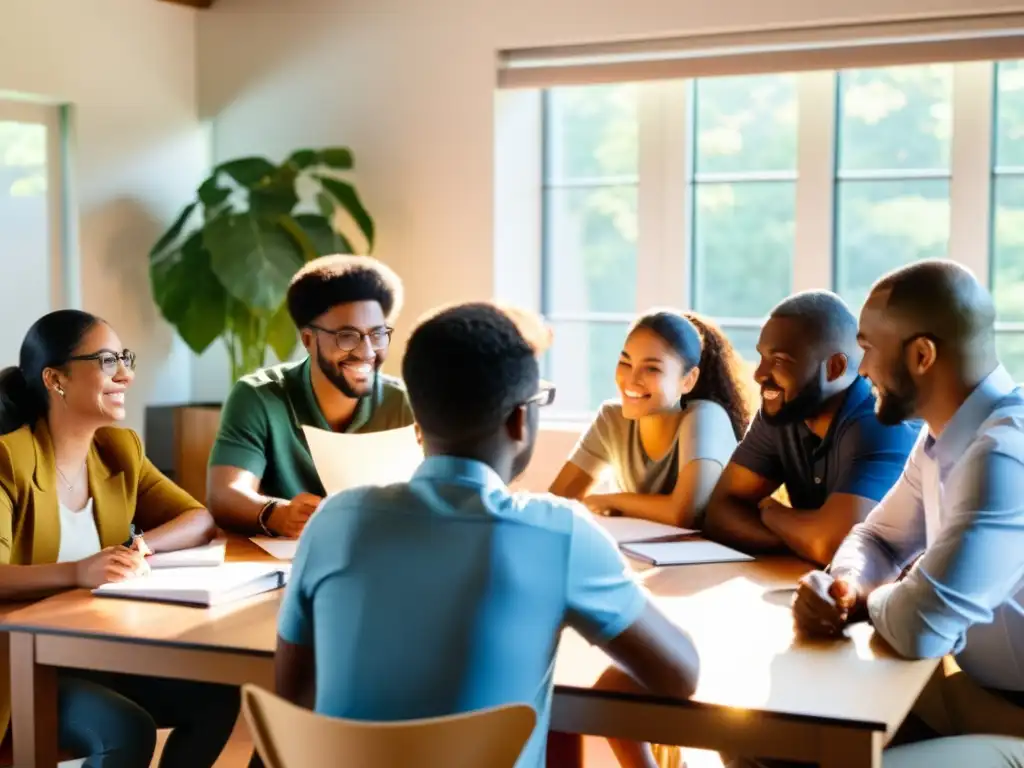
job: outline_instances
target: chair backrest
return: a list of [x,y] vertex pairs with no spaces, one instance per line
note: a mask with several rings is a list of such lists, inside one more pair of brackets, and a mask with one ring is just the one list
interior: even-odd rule
[[243,712],[259,753],[267,768],[388,768],[415,764],[419,768],[512,768],[534,729],[536,717],[530,705],[511,705],[446,717],[399,722],[364,722],[323,716],[299,707],[256,686],[243,686]]

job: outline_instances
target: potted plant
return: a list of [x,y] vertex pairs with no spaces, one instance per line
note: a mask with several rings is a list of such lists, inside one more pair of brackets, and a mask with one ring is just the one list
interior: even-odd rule
[[[358,235],[364,253],[373,250],[374,223],[352,184],[343,178],[354,166],[349,148],[299,149],[277,165],[262,157],[245,157],[219,164],[198,188],[195,196],[150,251],[150,274],[153,297],[162,314],[197,356],[220,338],[228,351],[231,381],[265,364],[269,349],[282,361],[292,356],[298,337],[284,302],[290,278],[306,262],[320,255],[357,252],[343,229]],[[153,461],[195,494],[197,484],[185,476],[194,452],[208,451],[219,414],[219,404],[147,410],[146,426],[147,448]],[[204,476],[206,455],[201,456]],[[203,413],[187,412],[198,407]]]

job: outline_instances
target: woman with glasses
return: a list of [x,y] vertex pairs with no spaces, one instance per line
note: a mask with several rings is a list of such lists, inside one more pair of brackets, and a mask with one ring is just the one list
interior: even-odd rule
[[[21,601],[76,588],[94,588],[104,583],[134,578],[149,571],[144,555],[206,544],[217,530],[208,510],[159,472],[145,456],[137,433],[114,426],[125,418],[125,395],[134,378],[135,356],[103,320],[79,310],[60,310],[42,317],[29,330],[21,346],[19,365],[0,372],[0,573],[0,600]],[[229,737],[238,715],[239,696],[236,688],[173,680],[67,670],[58,677],[58,746],[86,760],[86,768],[147,768],[152,760],[158,726],[173,728],[160,761],[161,768],[212,767]],[[7,730],[11,705],[4,685],[0,697],[0,734]],[[0,661],[0,676],[9,671],[5,660]]]

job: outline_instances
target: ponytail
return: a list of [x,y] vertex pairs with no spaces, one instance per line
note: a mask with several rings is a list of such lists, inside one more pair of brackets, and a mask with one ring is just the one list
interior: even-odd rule
[[43,413],[42,405],[33,394],[21,369],[16,365],[0,370],[0,434],[7,434],[27,424],[33,424]]
[[719,403],[727,412],[738,440],[742,439],[747,429],[751,416],[756,409],[756,400],[742,360],[726,335],[713,321],[692,311],[683,313],[696,327],[702,338],[702,350],[699,363],[700,372],[697,383],[686,399],[704,399]]

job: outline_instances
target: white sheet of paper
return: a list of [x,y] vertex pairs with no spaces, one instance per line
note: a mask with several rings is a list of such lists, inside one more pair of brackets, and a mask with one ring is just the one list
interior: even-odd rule
[[318,474],[328,495],[362,485],[382,485],[408,481],[423,459],[423,453],[417,439],[414,426],[372,433],[359,434],[337,433],[303,425],[303,430]]
[[618,516],[608,517],[598,515],[593,518],[603,528],[610,533],[619,545],[646,541],[653,541],[695,534],[697,531],[641,519]]
[[225,561],[225,540],[216,540],[206,545],[170,552],[157,553],[147,557],[147,562],[151,568],[194,567],[208,567],[222,565]]
[[291,566],[287,564],[255,563],[234,562],[207,569],[186,567],[182,568],[169,568],[151,571],[148,575],[115,583],[107,583],[93,590],[93,594],[186,603],[200,605],[213,605],[246,597],[283,586],[287,581]]
[[682,565],[750,561],[755,558],[717,543],[698,539],[680,541],[625,544],[622,548],[626,554],[657,566]]
[[298,544],[298,539],[284,538],[275,538],[261,535],[252,537],[249,539],[262,549],[277,559],[289,561],[293,560],[295,556]]

